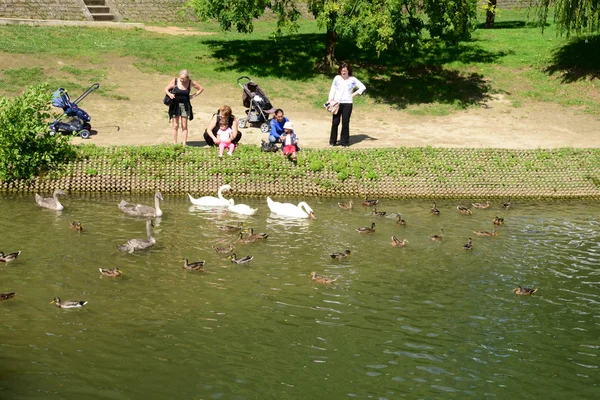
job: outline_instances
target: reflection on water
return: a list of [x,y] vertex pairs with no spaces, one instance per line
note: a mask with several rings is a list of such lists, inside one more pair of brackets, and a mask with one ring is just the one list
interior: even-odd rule
[[[232,214],[223,209],[191,206],[187,197],[166,197],[161,206],[165,215],[154,220],[153,234],[158,244],[148,250],[126,255],[115,247],[131,238],[145,236],[145,219],[126,216],[116,207],[120,198],[107,195],[73,195],[64,198],[64,212],[39,209],[31,196],[3,196],[0,201],[3,216],[0,252],[23,251],[16,261],[0,265],[0,292],[17,291],[16,298],[0,302],[2,337],[0,344],[0,399],[49,398],[62,399],[203,398],[427,398],[466,397],[505,398],[519,391],[534,398],[598,397],[600,315],[600,228],[598,204],[589,202],[514,202],[511,209],[474,210],[472,216],[457,213],[458,201],[437,201],[441,214],[433,217],[425,200],[382,200],[377,209],[388,214],[374,217],[369,208],[339,209],[336,200],[309,199],[317,220],[287,220],[271,214],[264,199],[238,199],[259,210],[253,217]],[[237,234],[220,231],[216,226],[240,223],[269,234],[268,240],[247,244],[236,243]],[[235,242],[237,256],[254,255],[252,263],[237,265],[211,248]],[[56,295],[65,300],[88,300],[84,310],[59,310],[49,303]],[[496,238],[475,236],[474,230],[492,230],[495,215],[506,218]],[[181,259],[206,260],[205,272],[183,270]],[[536,296],[515,296],[511,289],[517,285],[540,288]],[[312,284],[311,271],[339,279],[332,285]],[[119,267],[125,274],[119,278],[103,277],[97,269]],[[389,242],[392,235],[409,240],[407,248],[393,248]],[[376,233],[362,236],[355,229],[376,222]],[[349,258],[332,260],[329,253],[352,250]],[[461,248],[472,236],[475,249],[468,253]],[[70,221],[82,221],[83,232],[70,229]],[[151,197],[140,196],[130,200],[151,205]],[[396,213],[401,213],[408,225],[396,225]],[[444,229],[441,243],[428,238]]]

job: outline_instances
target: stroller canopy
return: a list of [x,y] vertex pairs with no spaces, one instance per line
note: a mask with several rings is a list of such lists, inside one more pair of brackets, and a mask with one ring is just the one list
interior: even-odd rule
[[64,88],[58,88],[53,94],[52,100],[52,104],[54,107],[58,107],[63,109],[63,111],[65,111],[72,106],[70,99],[67,93]]
[[259,85],[252,81],[248,81],[250,82],[245,83],[243,87],[244,89],[242,98],[244,107],[250,107],[252,101],[258,106],[266,113],[273,113],[275,110],[270,101],[264,92]]

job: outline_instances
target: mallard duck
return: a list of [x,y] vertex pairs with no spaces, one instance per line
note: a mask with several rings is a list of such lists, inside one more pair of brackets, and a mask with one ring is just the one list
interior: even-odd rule
[[403,218],[402,220],[401,214],[397,214],[397,217],[396,224],[401,225],[406,225],[406,222]]
[[363,201],[363,206],[368,207],[372,207],[378,204],[379,200],[377,199],[368,199],[366,196],[365,199]]
[[348,202],[338,202],[338,206],[343,209],[347,210],[351,210],[353,207],[353,201],[351,200]]
[[140,250],[148,248],[152,246],[156,243],[156,239],[152,237],[151,228],[153,224],[151,220],[147,220],[146,225],[147,239],[140,238],[134,239],[130,239],[127,243],[123,245],[119,245],[118,248],[121,251],[126,251],[132,253],[137,250]]
[[363,234],[367,234],[374,233],[375,231],[375,224],[373,221],[370,228],[366,227],[361,227],[356,229],[356,231]]
[[57,196],[60,195],[66,196],[66,193],[60,189],[56,189],[53,193],[53,197],[49,198],[44,198],[40,196],[40,195],[36,193],[35,198],[37,204],[42,207],[58,211],[64,210],[64,206],[60,203]]
[[255,240],[259,240],[268,238],[269,235],[266,233],[256,233],[255,235],[253,228],[249,228],[248,238],[254,238]]
[[233,199],[229,199],[229,201],[228,210],[232,212],[244,215],[254,215],[258,209],[254,209],[247,205],[243,204],[235,204],[234,200]]
[[490,207],[490,203],[488,202],[484,203],[472,203],[472,206],[475,208],[482,209],[486,209]]
[[373,210],[371,214],[373,215],[380,216],[384,216],[388,213],[387,212],[383,211],[377,211],[375,206],[374,208],[373,206]]
[[514,288],[513,291],[515,294],[520,295],[533,295],[538,291],[537,287],[536,289],[525,287],[517,286],[519,287]]
[[89,302],[85,301],[69,301],[61,302],[61,300],[59,297],[55,297],[53,301],[50,303],[54,303],[57,308],[69,309],[72,308],[81,308],[87,304]]
[[21,251],[5,254],[4,253],[0,251],[0,262],[10,262],[16,259],[21,253]]
[[105,269],[103,268],[99,268],[99,270],[103,275],[111,277],[117,277],[122,275],[122,273],[118,267],[114,267],[116,268]]
[[458,206],[456,207],[459,212],[463,214],[468,214],[466,215],[472,214],[471,208],[470,210],[469,208],[462,206]]
[[501,205],[502,208],[507,209],[511,207],[510,195],[507,199],[507,201]]
[[239,235],[238,241],[245,244],[252,243],[256,242],[257,239],[254,237],[247,236],[245,239],[243,236],[243,232],[240,232]]
[[233,253],[230,257],[232,262],[237,264],[241,264],[250,262],[253,258],[253,256],[248,255],[248,256],[237,258],[235,253]]
[[160,205],[159,200],[163,200],[161,193],[157,191],[154,196],[155,207],[151,207],[146,205],[140,204],[130,204],[123,200],[119,203],[118,207],[124,212],[129,215],[135,216],[146,217],[159,217],[163,215],[163,211],[160,209]]
[[441,212],[437,209],[436,204],[434,201],[432,209],[430,211],[431,214],[435,215],[439,215],[440,213]]
[[223,197],[222,192],[225,190],[231,192],[231,185],[226,184],[219,187],[217,194],[218,197],[208,196],[198,198],[194,198],[188,193],[189,198],[192,204],[200,206],[217,207],[229,207],[229,200]]
[[350,250],[346,250],[343,252],[339,252],[331,253],[330,256],[333,259],[341,259],[346,258],[351,255],[351,251]]
[[391,239],[392,242],[391,243],[393,247],[406,247],[406,246],[408,242],[406,238],[404,238],[401,242],[396,236],[392,236]]
[[234,245],[232,244],[230,244],[228,248],[223,247],[213,246],[212,247],[216,252],[222,254],[226,254],[232,252],[234,249]]
[[504,223],[504,218],[498,217],[496,216],[493,221],[494,224],[497,225],[503,225]]
[[267,197],[267,203],[270,210],[273,213],[283,217],[298,218],[308,218],[315,219],[315,215],[311,207],[305,202],[301,202],[296,205],[289,203],[282,203],[273,201],[270,197]]
[[311,274],[312,278],[312,281],[317,283],[330,284],[334,283],[337,279],[332,278],[321,275],[316,274],[316,272],[312,272]]
[[71,228],[78,231],[82,231],[83,229],[80,221],[72,221],[70,224]]
[[17,294],[13,292],[8,292],[10,293],[0,293],[0,301],[2,300],[6,300],[11,298],[15,296]]
[[243,227],[244,223],[242,222],[238,222],[236,226],[226,225],[222,225],[218,226],[218,229],[228,232],[239,232]]
[[489,231],[474,231],[472,232],[479,236],[484,236],[493,237],[497,236],[498,233],[495,230],[491,232]]
[[474,246],[472,243],[472,239],[470,238],[469,237],[468,241],[469,242],[464,245],[463,244],[463,249],[466,250],[471,250],[475,247]]
[[429,237],[433,240],[435,240],[439,241],[443,239],[443,229],[440,229],[440,233],[436,235],[432,235]]
[[187,270],[203,270],[203,267],[205,263],[205,260],[191,263],[189,263],[187,258],[185,258],[183,259],[184,265],[183,263],[183,268]]

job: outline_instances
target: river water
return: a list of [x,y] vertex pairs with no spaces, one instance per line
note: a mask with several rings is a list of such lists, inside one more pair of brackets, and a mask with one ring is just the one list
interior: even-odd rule
[[[0,263],[0,292],[17,292],[14,298],[0,302],[0,399],[297,399],[498,398],[598,398],[600,394],[600,206],[597,202],[514,201],[511,209],[501,210],[499,201],[486,210],[475,209],[472,215],[461,215],[455,207],[468,201],[438,200],[439,217],[429,214],[429,200],[382,200],[377,209],[389,214],[375,217],[354,198],[354,210],[341,210],[336,200],[308,198],[317,220],[285,220],[271,215],[264,198],[235,199],[259,209],[252,218],[192,206],[186,197],[164,197],[162,217],[154,220],[155,247],[128,255],[115,247],[132,238],[145,236],[145,220],[125,215],[116,207],[121,198],[150,205],[152,196],[72,195],[63,198],[66,210],[59,212],[38,208],[32,196],[1,195],[0,251],[23,251],[13,263]],[[239,266],[212,250],[212,245],[227,246],[237,236],[217,229],[217,225],[241,222],[270,236],[263,242],[236,245],[237,256],[254,255],[252,262]],[[54,298],[89,301],[83,309],[63,310],[49,303]],[[475,236],[473,230],[492,230],[495,215],[506,219],[495,238]],[[181,259],[206,260],[205,272],[185,272]],[[311,282],[311,271],[338,279],[330,286]],[[518,285],[539,288],[535,296],[516,296],[511,290]],[[125,273],[119,278],[103,277],[97,269],[118,267]],[[409,239],[407,248],[391,247],[390,236]],[[353,254],[344,260],[332,260],[328,254],[349,249]],[[361,235],[356,228],[370,225],[376,222],[375,234]],[[81,221],[83,232],[70,229],[70,221]],[[398,211],[407,222],[403,228],[394,222]],[[462,250],[469,237],[473,238],[474,250]],[[444,229],[441,243],[428,238]],[[273,199],[297,203],[301,199]]]

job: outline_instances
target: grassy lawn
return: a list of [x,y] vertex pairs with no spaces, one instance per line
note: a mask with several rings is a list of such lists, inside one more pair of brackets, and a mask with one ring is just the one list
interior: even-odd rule
[[[496,18],[496,28],[492,30],[478,29],[471,40],[449,49],[430,42],[427,49],[409,54],[401,51],[378,58],[372,53],[356,49],[350,42],[339,42],[337,59],[353,61],[356,75],[368,86],[368,95],[356,99],[362,106],[373,111],[389,107],[420,115],[444,115],[481,104],[495,94],[504,94],[516,108],[527,102],[553,102],[568,106],[576,106],[583,112],[600,115],[600,36],[570,40],[556,35],[555,26],[549,25],[543,34],[540,29],[527,22],[526,11],[504,11]],[[116,61],[131,63],[144,72],[172,75],[174,71],[187,67],[207,85],[231,85],[239,75],[247,75],[255,79],[273,99],[292,96],[309,107],[320,107],[331,82],[331,75],[318,72],[313,68],[323,54],[325,33],[312,21],[303,21],[297,34],[283,37],[275,41],[270,38],[274,22],[258,22],[252,35],[219,32],[217,24],[194,24],[194,28],[214,35],[190,36],[171,36],[142,30],[96,29],[77,27],[0,26],[2,58],[17,54],[40,56],[44,61],[54,57],[72,61],[71,67],[40,61],[40,65],[1,70],[0,75],[0,95],[14,95],[14,82],[32,82],[49,81],[51,85],[67,87],[78,92],[94,81],[102,84],[101,95],[123,98],[114,94],[115,85],[105,80],[107,68],[113,68]],[[90,68],[73,67],[90,63]]]

